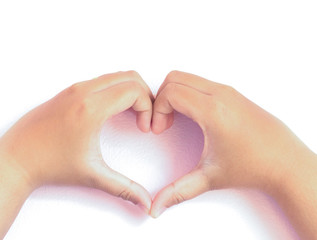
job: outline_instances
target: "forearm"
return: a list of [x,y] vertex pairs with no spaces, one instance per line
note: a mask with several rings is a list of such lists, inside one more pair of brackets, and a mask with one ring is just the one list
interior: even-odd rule
[[8,162],[0,153],[0,239],[3,239],[20,210],[23,204],[30,194],[33,189],[30,185],[26,176],[15,166],[13,162]]
[[314,155],[298,163],[289,174],[285,176],[284,181],[273,190],[270,193],[282,209],[301,238],[302,239],[317,239],[317,230],[316,226],[317,222],[317,156],[313,154]]

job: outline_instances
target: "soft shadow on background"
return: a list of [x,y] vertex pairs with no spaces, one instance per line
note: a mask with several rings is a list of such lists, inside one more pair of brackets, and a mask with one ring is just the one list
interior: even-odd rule
[[[105,125],[101,139],[104,159],[109,166],[143,185],[153,196],[163,187],[187,173],[193,169],[199,161],[203,149],[204,139],[203,134],[199,126],[190,119],[183,115],[176,112],[173,126],[163,133],[159,135],[155,135],[151,133],[143,133],[138,130],[135,123],[135,114],[131,109],[110,119]],[[261,225],[279,239],[297,239],[297,236],[291,227],[280,209],[272,199],[265,195],[259,192],[250,190],[237,190],[229,189],[208,193],[192,201],[196,204],[209,202],[219,204],[225,204],[236,208],[240,208],[245,210],[243,218],[247,218],[250,223],[257,223],[252,226],[257,227],[259,232],[263,231],[257,224]]]
[[[186,235],[192,234],[192,229],[198,228],[202,224],[208,224],[207,219],[215,226],[214,232],[223,235],[224,239],[228,239],[224,233],[225,228],[233,229],[233,225],[227,226],[226,219],[208,218],[214,214],[228,216],[250,225],[237,226],[255,229],[261,235],[261,239],[296,239],[296,235],[274,202],[262,194],[251,190],[220,190],[206,193],[194,199],[169,209],[157,220],[153,220],[142,212],[139,208],[131,203],[98,190],[79,187],[70,187],[46,186],[35,191],[25,205],[26,211],[22,217],[17,219],[13,227],[20,227],[34,213],[27,213],[32,209],[38,208],[45,212],[45,216],[50,219],[51,224],[58,226],[58,232],[62,229],[69,218],[72,222],[70,226],[76,229],[80,226],[89,226],[86,235],[95,229],[97,233],[103,225],[120,228],[114,225],[122,224],[124,228],[131,228],[133,233],[136,229],[153,228],[157,230],[157,225],[166,228],[165,224],[186,219],[187,228],[184,221],[179,225],[174,225],[175,231],[180,230]],[[134,111],[128,110],[108,120],[103,127],[100,142],[105,162],[113,169],[125,175],[144,186],[153,197],[160,189],[193,169],[199,161],[203,146],[203,134],[198,125],[183,115],[176,112],[174,124],[170,129],[159,135],[141,132],[136,126],[136,120]],[[12,237],[9,232],[8,239],[14,239],[14,233]],[[74,217],[81,220],[73,222]],[[114,223],[113,219],[117,219],[118,224]],[[200,231],[202,235],[206,236],[204,231]],[[79,227],[79,233],[84,229]]]

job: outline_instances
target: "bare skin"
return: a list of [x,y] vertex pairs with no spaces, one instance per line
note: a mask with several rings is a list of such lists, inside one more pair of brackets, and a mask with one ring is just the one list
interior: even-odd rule
[[143,132],[149,132],[152,113],[152,103],[153,97],[150,90],[138,74],[132,71],[104,75],[89,81],[78,83],[65,90],[52,99],[33,110],[20,119],[0,140],[0,240],[4,237],[19,211],[23,203],[34,189],[45,184],[72,185],[78,185],[96,188],[139,205],[148,213],[151,206],[151,198],[149,194],[143,187],[109,168],[105,163],[101,154],[99,139],[100,131],[104,122],[109,118],[131,107],[137,112],[137,125]]
[[281,206],[303,239],[317,239],[317,231],[316,227],[317,217],[317,156],[302,143],[282,122],[247,99],[231,87],[216,83],[188,73],[173,71],[166,78],[159,90],[153,107],[152,132],[159,134],[169,128],[173,122],[173,111],[177,111],[191,118],[198,123],[203,132],[205,141],[202,155],[199,163],[194,170],[163,189],[158,193],[152,204],[151,215],[156,218],[167,208],[184,201],[195,197],[207,191],[226,188],[251,188],[260,190],[272,196]]
[[[52,99],[33,110],[20,119],[0,140],[0,238],[4,237],[26,199],[36,188],[45,184],[78,185],[96,188],[139,205],[153,217],[157,217],[167,208],[195,197],[207,191],[226,188],[251,188],[260,190],[272,196],[280,205],[293,224],[299,235],[304,239],[317,239],[317,231],[314,224],[317,220],[317,176],[317,156],[302,143],[282,122],[247,99],[231,87],[216,83],[191,74],[175,71],[169,74],[159,90],[152,110],[153,96],[146,84],[136,72],[131,71],[104,75],[98,78],[76,84],[65,90]],[[198,123],[204,134],[205,139],[204,149],[199,163],[193,171],[161,190],[152,202],[149,194],[143,187],[109,168],[102,159],[99,141],[100,129],[106,120],[131,107],[137,112],[137,125],[142,131],[160,134],[173,124],[173,111],[177,111],[191,118]]]

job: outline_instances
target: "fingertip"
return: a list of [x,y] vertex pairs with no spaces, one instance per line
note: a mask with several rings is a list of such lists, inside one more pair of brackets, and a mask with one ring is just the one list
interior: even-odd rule
[[150,216],[155,219],[159,217],[166,209],[165,207],[160,207],[162,208],[159,208],[153,211],[151,211]]
[[149,193],[145,188],[140,185],[138,185],[138,189],[135,194],[137,198],[137,205],[147,214],[149,214],[152,206],[152,199]]
[[157,112],[156,111],[153,115],[152,124],[151,129],[154,134],[159,134],[171,127],[173,123],[174,118],[174,114],[173,113],[165,114]]
[[151,117],[152,117],[150,112],[146,111],[147,112],[137,112],[137,120],[136,118],[137,125],[140,130],[145,133],[147,133],[151,131]]
[[158,192],[153,201],[152,206],[150,213],[151,217],[153,218],[157,218],[168,208],[167,205],[167,204],[170,200],[170,190],[169,186],[167,186],[159,192]]
[[191,199],[209,190],[209,184],[207,180],[200,170],[195,170],[167,186],[158,193],[155,197],[152,205],[151,214],[152,218],[156,218],[162,214],[166,209],[190,199]]
[[143,205],[145,209],[147,214],[149,214],[151,209],[152,204],[152,200],[150,196],[149,195],[143,203]]
[[152,123],[151,129],[152,133],[153,133],[157,135],[161,134],[163,131],[161,127],[157,125]]
[[137,125],[140,131],[142,131],[144,133],[149,133],[151,131],[151,127],[143,124],[141,123],[137,123]]

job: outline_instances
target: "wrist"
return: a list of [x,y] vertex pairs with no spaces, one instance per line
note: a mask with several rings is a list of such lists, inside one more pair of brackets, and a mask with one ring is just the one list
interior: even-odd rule
[[284,177],[283,181],[278,184],[268,192],[277,203],[286,215],[291,223],[295,228],[301,239],[316,239],[317,233],[314,223],[317,221],[317,209],[316,205],[317,195],[317,187],[316,189],[317,181],[317,156],[314,154],[308,154],[311,156],[304,156],[301,161],[297,162],[289,173]]
[[295,161],[291,165],[291,163],[287,166],[281,171],[279,176],[274,178],[271,182],[271,184],[269,184],[265,187],[264,191],[275,198],[282,198],[287,195],[300,194],[305,191],[310,191],[314,189],[317,183],[317,155],[310,151],[306,153],[308,154],[303,154],[301,158]]
[[18,161],[8,154],[0,147],[0,177],[1,181],[0,184],[4,183],[14,191],[14,189],[18,189],[21,191],[22,195],[28,195],[37,188],[37,186],[35,182],[27,170],[22,167],[18,162]]
[[11,161],[0,149],[0,213],[0,239],[4,238],[7,232],[25,201],[35,188],[32,185],[26,173],[13,161]]
[[312,156],[306,156],[306,158],[296,164],[293,170],[292,174],[290,174],[289,180],[285,179],[284,182],[284,186],[285,190],[289,193],[296,191],[300,192],[316,190],[317,178],[317,155],[315,154],[310,155]]

